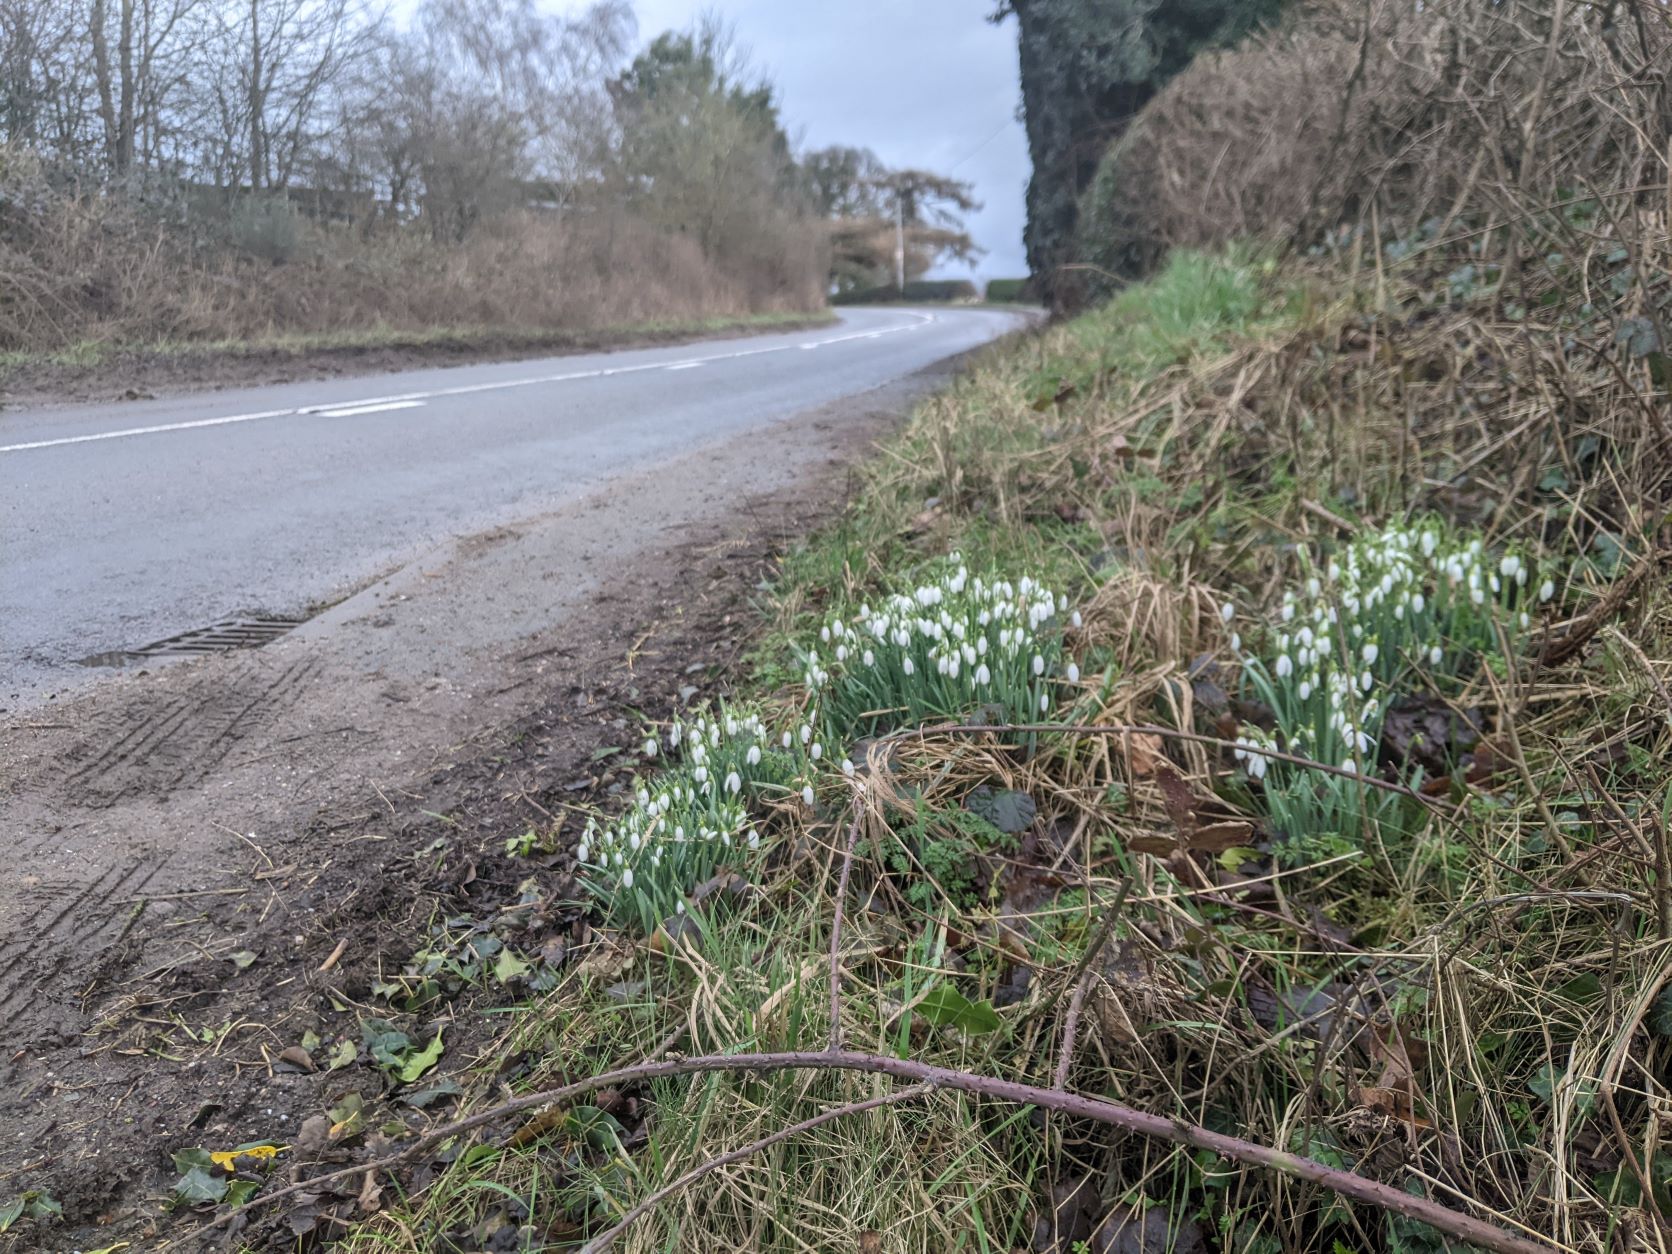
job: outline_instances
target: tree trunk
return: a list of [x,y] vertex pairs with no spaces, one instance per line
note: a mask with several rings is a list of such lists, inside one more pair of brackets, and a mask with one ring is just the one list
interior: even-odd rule
[[264,111],[264,93],[262,82],[264,72],[259,14],[259,0],[250,0],[250,48],[251,54],[249,92],[250,185],[252,193],[261,190],[265,166],[263,115]]

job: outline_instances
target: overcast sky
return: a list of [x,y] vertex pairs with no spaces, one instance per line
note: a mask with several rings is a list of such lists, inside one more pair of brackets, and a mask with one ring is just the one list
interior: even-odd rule
[[[989,0],[635,0],[641,44],[668,28],[687,28],[707,9],[730,19],[756,65],[777,83],[785,127],[799,146],[816,148],[838,143],[871,148],[887,165],[921,167],[970,181],[984,208],[965,222],[984,254],[975,265],[979,279],[1026,275],[1021,238],[1029,168],[1024,131],[1016,119],[1019,93],[1015,21],[997,27],[984,20],[995,4]],[[960,264],[940,272],[946,277],[969,276],[969,268]]]

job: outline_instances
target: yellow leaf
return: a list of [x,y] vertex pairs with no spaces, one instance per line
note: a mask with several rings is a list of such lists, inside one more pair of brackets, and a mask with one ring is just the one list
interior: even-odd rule
[[273,1159],[284,1147],[268,1144],[254,1144],[227,1151],[210,1152],[210,1157],[213,1164],[229,1172],[235,1169],[236,1159],[245,1158],[261,1161]]

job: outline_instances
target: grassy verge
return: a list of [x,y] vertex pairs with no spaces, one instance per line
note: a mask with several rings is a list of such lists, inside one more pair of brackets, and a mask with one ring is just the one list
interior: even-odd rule
[[[1668,489],[1666,461],[1633,454],[1657,438],[1644,372],[1525,350],[1529,326],[1417,269],[1368,298],[1341,272],[1239,255],[1178,255],[1162,275],[1093,314],[993,352],[881,451],[848,515],[786,556],[737,705],[647,733],[663,768],[588,826],[542,834],[564,856],[541,890],[584,901],[598,927],[539,995],[506,1011],[501,1041],[452,1075],[461,1111],[663,1056],[822,1049],[835,1007],[848,1048],[1088,1094],[1318,1162],[1522,1232],[1583,1248],[1647,1233],[1672,1168],[1657,1146],[1671,1010],[1667,857],[1670,614],[1655,563]],[[816,1071],[652,1079],[460,1135],[406,1166],[403,1193],[346,1237],[352,1250],[572,1249],[696,1166],[714,1168],[637,1220],[615,1244],[626,1250],[1316,1249],[1425,1251],[1470,1248],[1398,1213],[1227,1156],[942,1087],[824,1123],[732,1162],[721,1155],[834,1109],[890,1096],[876,1075]],[[912,731],[950,720],[1029,726],[972,735]]]
[[0,353],[0,378],[56,372],[70,376],[107,369],[204,367],[222,363],[325,360],[384,354],[415,357],[484,357],[633,346],[733,334],[764,333],[830,324],[835,316],[827,311],[815,313],[766,313],[638,322],[577,329],[510,326],[442,326],[420,330],[375,326],[349,331],[275,335],[243,339],[123,343],[89,339],[53,353]]

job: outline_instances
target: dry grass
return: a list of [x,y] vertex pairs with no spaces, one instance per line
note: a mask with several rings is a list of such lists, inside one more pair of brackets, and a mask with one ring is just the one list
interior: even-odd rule
[[462,244],[438,243],[418,229],[368,232],[317,225],[279,211],[236,233],[236,224],[188,224],[63,179],[25,153],[0,151],[0,268],[8,278],[0,304],[0,351],[44,355],[97,346],[126,346],[344,333],[416,333],[439,327],[506,327],[579,331],[606,326],[814,309],[823,304],[817,242],[810,228],[764,229],[748,257],[717,265],[692,240],[618,216],[557,218],[537,213],[507,214],[486,223]]

